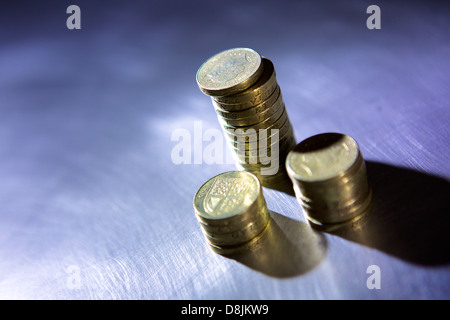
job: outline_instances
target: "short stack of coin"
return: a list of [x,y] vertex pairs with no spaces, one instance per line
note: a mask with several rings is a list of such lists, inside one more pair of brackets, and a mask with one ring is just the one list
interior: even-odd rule
[[350,136],[338,133],[325,133],[310,137],[298,144],[289,154],[286,161],[287,171],[293,183],[296,196],[303,209],[306,217],[312,226],[324,231],[333,231],[345,227],[355,228],[364,222],[371,211],[373,203],[371,188],[367,178],[365,164],[357,142]]
[[263,194],[262,188],[260,182],[256,176],[250,173],[242,171],[232,171],[223,173],[212,178],[200,187],[194,198],[194,209],[206,240],[214,251],[221,254],[231,254],[243,249],[248,248],[258,240],[260,236],[268,227],[270,220],[270,215]]
[[208,59],[199,69],[196,77],[198,86],[202,92],[210,96],[228,144],[232,151],[236,161],[236,167],[240,170],[252,172],[260,179],[263,185],[268,186],[273,185],[288,179],[284,165],[287,154],[296,144],[294,133],[283,100],[280,88],[276,79],[276,74],[273,63],[268,59],[260,56],[256,51],[246,48],[234,48],[222,52]]

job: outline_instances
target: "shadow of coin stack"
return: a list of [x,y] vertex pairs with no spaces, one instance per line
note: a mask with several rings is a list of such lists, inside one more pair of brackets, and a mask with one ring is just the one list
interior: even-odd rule
[[262,57],[252,49],[244,48],[235,48],[221,52],[207,60],[198,70],[196,78],[200,90],[211,98],[229,148],[233,151],[237,169],[250,172],[256,175],[264,186],[273,186],[289,180],[284,164],[288,153],[296,144],[294,133],[283,100],[280,88],[276,79],[276,74],[273,63],[269,59]]

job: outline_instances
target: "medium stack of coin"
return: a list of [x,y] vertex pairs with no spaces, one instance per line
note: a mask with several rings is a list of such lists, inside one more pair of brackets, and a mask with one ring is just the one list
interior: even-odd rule
[[210,96],[223,130],[226,140],[234,155],[237,169],[254,173],[265,186],[273,185],[288,179],[284,165],[287,154],[296,144],[294,133],[283,100],[280,88],[276,79],[276,74],[273,63],[269,59],[262,57],[254,50],[247,48],[234,48],[222,52],[208,59],[199,69],[196,77],[197,83],[201,91]]
[[194,209],[206,240],[214,251],[221,254],[230,254],[249,246],[259,238],[262,233],[266,230],[270,220],[270,215],[263,194],[262,188],[260,182],[256,176],[250,173],[242,171],[231,171],[223,173],[212,178],[200,187],[194,198]]
[[298,144],[288,155],[286,162],[287,171],[293,183],[296,197],[303,208],[306,217],[313,227],[326,231],[331,231],[344,227],[355,227],[362,223],[370,212],[373,204],[372,191],[367,178],[365,164],[357,142],[350,136],[338,133],[325,133],[310,137]]

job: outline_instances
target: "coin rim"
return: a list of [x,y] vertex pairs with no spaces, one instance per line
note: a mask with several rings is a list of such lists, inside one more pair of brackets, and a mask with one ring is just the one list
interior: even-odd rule
[[[311,136],[305,139],[300,142],[288,153],[285,164],[288,173],[290,177],[295,178],[295,180],[300,181],[303,183],[316,183],[329,181],[337,178],[341,176],[346,172],[352,168],[358,160],[358,158],[361,154],[359,145],[355,139],[349,135],[344,134],[336,132],[327,132]],[[294,151],[296,147],[305,141],[311,138],[328,134],[339,134],[348,137],[354,141],[356,148],[356,156],[354,160],[347,168],[339,170],[339,172],[332,176],[325,176],[325,178],[315,179],[307,179],[306,180],[304,176],[300,176],[297,172],[293,170],[290,164],[291,160],[294,155]]]
[[252,179],[257,183],[256,188],[258,192],[255,196],[251,205],[241,210],[230,213],[225,216],[217,217],[212,216],[205,211],[202,204],[200,207],[200,203],[203,203],[204,196],[200,202],[198,195],[203,188],[209,183],[221,176],[238,173],[242,175],[243,171],[233,170],[231,171],[227,171],[219,174],[207,180],[197,191],[194,197],[193,204],[196,215],[200,217],[202,220],[206,221],[210,220],[215,221],[226,220],[236,216],[239,216],[249,208],[253,206],[258,200],[258,199],[262,194],[261,184],[257,176],[249,172],[244,172]]
[[272,61],[262,56],[263,73],[252,86],[233,95],[217,96],[213,96],[212,99],[221,105],[223,110],[234,111],[244,110],[261,103],[270,97],[271,94],[275,91],[278,84],[276,78],[276,72]]
[[[224,96],[233,95],[245,90],[251,87],[260,77],[263,73],[264,67],[262,57],[258,52],[250,48],[240,47],[235,48],[227,49],[220,52],[212,56],[208,59],[201,65],[197,71],[196,76],[196,81],[201,91],[206,94],[212,96]],[[218,59],[220,56],[232,51],[236,51],[241,50],[250,52],[255,55],[259,62],[252,74],[246,76],[246,78],[239,81],[235,81],[227,86],[223,86],[219,88],[214,88],[206,86],[201,80],[201,73],[206,72],[205,68],[209,64],[211,64],[213,59]]]

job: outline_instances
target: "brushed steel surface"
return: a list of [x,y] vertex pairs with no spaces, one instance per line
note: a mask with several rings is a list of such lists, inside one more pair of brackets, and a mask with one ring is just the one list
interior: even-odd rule
[[[80,0],[82,30],[68,30],[65,26],[67,2],[8,1],[0,4],[0,231],[0,299],[425,299],[450,298],[449,180],[450,56],[449,4],[443,1],[376,1],[381,9],[381,30],[368,30],[366,25],[368,1],[187,2],[143,1],[111,1],[107,4]],[[292,192],[264,189],[264,195],[273,220],[271,233],[257,250],[226,258],[210,251],[193,212],[192,200],[197,189],[212,176],[235,168],[233,164],[174,164],[170,155],[177,142],[170,139],[174,130],[185,129],[192,135],[192,162],[202,140],[194,129],[201,120],[202,132],[221,129],[210,100],[198,90],[194,74],[203,61],[217,52],[239,46],[251,47],[274,62],[286,107],[298,141],[322,132],[342,132],[355,138],[361,148],[376,201],[375,213],[359,232],[334,234],[311,231]],[[368,289],[366,285],[369,265],[380,266],[381,289]]]

